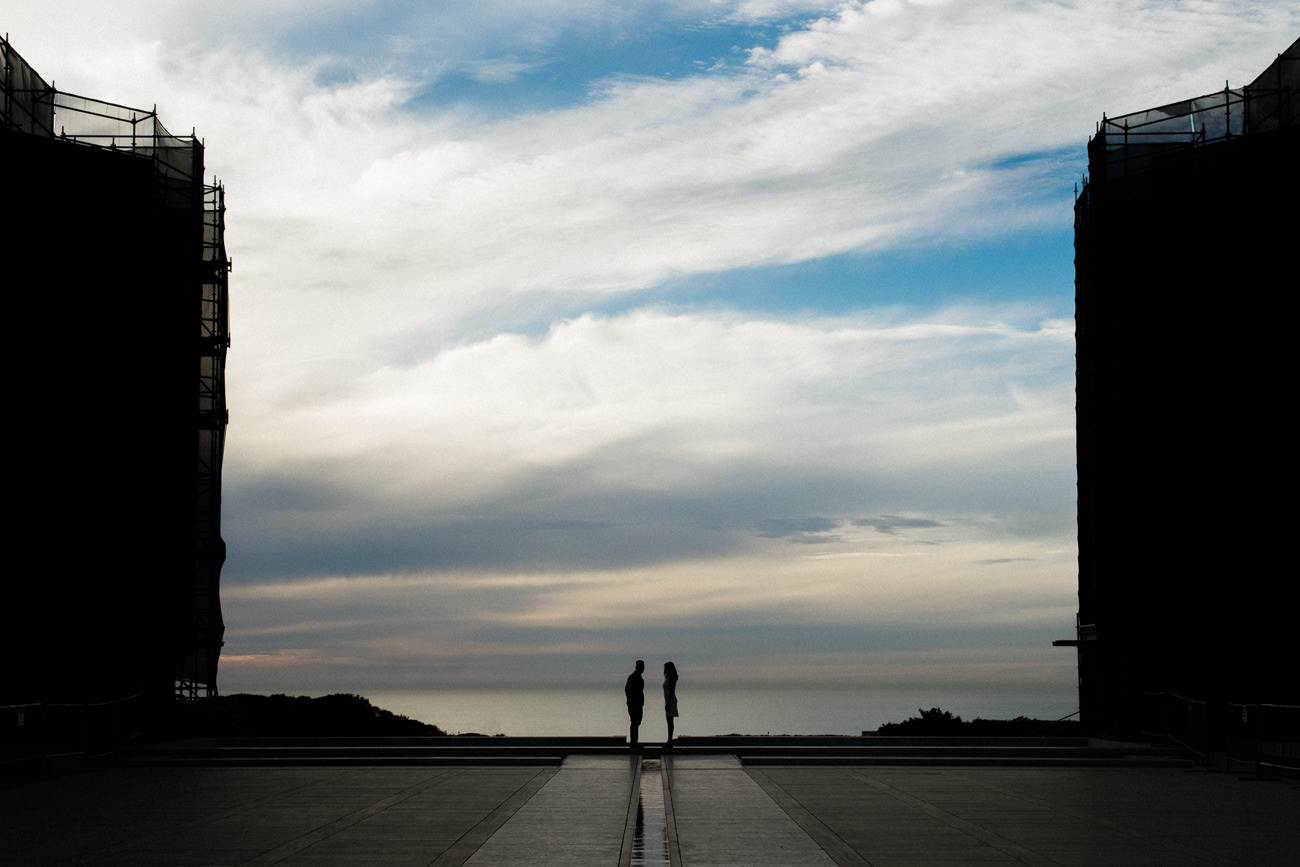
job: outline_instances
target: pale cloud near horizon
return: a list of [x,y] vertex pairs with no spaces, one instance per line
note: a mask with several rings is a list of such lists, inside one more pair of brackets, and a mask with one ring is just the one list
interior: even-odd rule
[[[1073,661],[1047,645],[1072,630],[1075,594],[1072,287],[1066,279],[1021,298],[982,279],[943,303],[878,303],[881,277],[841,275],[856,301],[832,306],[812,283],[805,304],[771,305],[761,284],[784,265],[905,252],[946,251],[1069,235],[1073,191],[1096,120],[1250,81],[1295,37],[1300,11],[1283,2],[1108,2],[713,0],[564,3],[231,2],[218,9],[196,0],[48,4],[17,0],[3,22],[16,50],[63,90],[158,110],[173,132],[199,131],[210,170],[228,186],[228,246],[234,260],[223,599],[228,627],[223,675],[283,685],[309,671],[393,679],[432,672],[460,685],[594,670],[634,646],[668,645],[698,673],[724,681],[741,665],[773,680],[919,676],[929,658],[935,672],[1072,685]],[[634,50],[660,31],[702,40],[667,73]],[[703,276],[727,283],[725,295],[678,289]],[[584,45],[602,53],[591,70],[578,63]]]
[[[303,586],[277,584],[230,588],[226,594],[252,617],[246,628],[253,646],[265,648],[231,663],[250,678],[271,659],[309,667],[313,661],[330,666],[340,681],[355,682],[369,676],[401,682],[396,670],[459,672],[458,682],[494,686],[546,681],[576,685],[600,681],[604,660],[627,655],[628,646],[693,660],[692,677],[698,683],[758,681],[886,685],[896,683],[893,670],[880,667],[883,657],[903,665],[909,652],[912,679],[926,656],[944,650],[951,665],[1017,657],[1030,664],[1024,683],[1041,689],[1073,664],[1071,659],[1022,637],[1035,635],[1042,618],[1071,618],[1073,610],[1043,578],[1043,566],[1068,565],[1073,551],[1043,552],[1037,539],[1022,542],[1011,549],[1033,555],[993,580],[962,559],[985,549],[1006,553],[1007,545],[966,528],[957,559],[930,552],[873,563],[867,582],[860,562],[848,557],[811,566],[806,558],[783,553],[780,546],[759,544],[744,556],[714,561],[689,561],[646,568],[568,573],[459,573],[312,578]],[[856,538],[836,547],[871,546],[871,539]],[[298,614],[292,629],[282,622],[286,609]],[[315,647],[332,647],[329,660]],[[930,679],[951,676],[947,668]]]

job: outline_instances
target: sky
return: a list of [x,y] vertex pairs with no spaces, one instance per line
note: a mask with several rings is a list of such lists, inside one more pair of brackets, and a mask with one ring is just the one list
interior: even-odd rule
[[9,0],[0,23],[16,50],[60,90],[157,110],[167,128],[204,139],[209,174],[227,186],[227,249],[233,260],[223,532],[230,549],[220,588],[227,633],[218,682],[223,692],[619,685],[634,659],[675,660],[686,684],[958,688],[1071,694],[1074,652],[1049,645],[1073,634],[1076,580],[1072,205],[1096,121],[1249,82],[1300,32],[1300,8],[1288,0],[870,0],[575,0],[411,2],[407,0],[123,0],[117,3]]

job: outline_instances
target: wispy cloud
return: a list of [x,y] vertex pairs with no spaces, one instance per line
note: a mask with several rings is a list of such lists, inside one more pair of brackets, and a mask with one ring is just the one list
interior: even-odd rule
[[936,528],[944,526],[941,522],[932,519],[912,517],[903,517],[891,515],[883,515],[875,517],[858,518],[853,521],[855,526],[871,527],[882,533],[894,535],[901,529]]
[[816,517],[794,518],[770,518],[759,521],[756,532],[762,538],[781,538],[789,541],[806,544],[823,544],[828,542],[839,541],[839,537],[829,532],[837,527],[839,522],[832,519]]

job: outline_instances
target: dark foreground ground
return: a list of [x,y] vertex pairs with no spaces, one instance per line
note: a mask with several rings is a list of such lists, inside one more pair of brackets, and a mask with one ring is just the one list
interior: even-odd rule
[[720,744],[634,754],[613,748],[584,750],[548,759],[560,745],[527,757],[463,755],[453,764],[403,764],[403,757],[343,759],[324,765],[316,760],[208,756],[196,764],[178,760],[0,780],[0,864],[25,865],[523,865],[886,865],[1026,864],[1035,865],[1294,865],[1300,862],[1300,780],[1259,778],[1249,769],[1208,771],[1180,761],[1072,760],[1058,763],[967,756],[946,766],[942,755],[885,765],[879,757],[819,755],[812,764],[773,756],[747,765]]

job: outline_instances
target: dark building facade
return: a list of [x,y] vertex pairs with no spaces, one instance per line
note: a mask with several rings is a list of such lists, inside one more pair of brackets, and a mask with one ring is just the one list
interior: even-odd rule
[[0,168],[3,208],[0,236],[7,264],[9,443],[6,457],[11,571],[0,621],[4,645],[0,698],[8,736],[55,731],[73,715],[93,729],[107,712],[129,733],[165,716],[176,699],[214,694],[223,630],[217,584],[225,553],[220,524],[221,464],[227,417],[224,378],[228,333],[223,187],[204,183],[204,149],[199,139],[168,133],[153,110],[141,110],[58,91],[33,70],[6,41],[0,41],[3,93]]
[[1092,733],[1166,735],[1216,752],[1268,728],[1299,730],[1300,670],[1297,666],[1296,567],[1290,554],[1294,437],[1289,415],[1294,400],[1292,303],[1300,273],[1300,40],[1248,85],[1101,122],[1088,147],[1090,173],[1076,203],[1076,290],[1079,574],[1078,649],[1082,722]]

